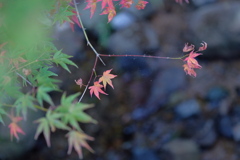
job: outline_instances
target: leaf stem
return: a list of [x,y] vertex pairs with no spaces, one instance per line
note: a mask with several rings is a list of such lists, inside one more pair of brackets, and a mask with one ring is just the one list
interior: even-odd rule
[[77,14],[77,17],[81,25],[84,35],[85,38],[87,42],[87,45],[89,45],[93,51],[105,67],[106,65],[100,57],[100,55],[95,49],[92,45],[90,41],[89,40],[88,36],[86,32],[86,29],[84,27],[80,16],[76,2],[76,0],[73,0],[75,9]]

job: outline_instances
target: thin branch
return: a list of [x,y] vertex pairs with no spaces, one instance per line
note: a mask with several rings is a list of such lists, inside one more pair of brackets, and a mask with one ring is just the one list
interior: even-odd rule
[[89,45],[93,51],[100,60],[105,67],[106,65],[100,57],[100,55],[95,49],[92,45],[88,38],[87,34],[85,30],[86,30],[84,27],[79,13],[77,5],[76,0],[73,0],[75,9],[77,14],[78,19],[81,25],[84,35],[85,38],[87,42],[87,45]]
[[[49,110],[47,109],[37,105],[34,105],[34,107],[40,110],[47,112]],[[2,106],[11,107],[16,107],[14,105],[8,104],[2,104]]]
[[113,55],[99,54],[99,56],[106,57],[135,57],[148,58],[163,59],[174,59],[174,60],[178,59],[182,59],[188,56],[190,54],[185,55],[181,57],[164,57],[156,56],[142,55]]
[[78,102],[78,103],[81,102],[81,101],[87,90],[92,79],[94,72],[95,74],[95,70],[97,63],[97,62],[99,58],[100,57],[96,56],[94,64],[90,77],[86,86],[83,93],[82,94]]
[[22,78],[24,80],[30,85],[33,86],[31,82],[27,80],[27,79],[17,72],[15,73]]
[[42,107],[37,105],[34,105],[34,107],[45,112],[49,111],[48,110],[48,109]]

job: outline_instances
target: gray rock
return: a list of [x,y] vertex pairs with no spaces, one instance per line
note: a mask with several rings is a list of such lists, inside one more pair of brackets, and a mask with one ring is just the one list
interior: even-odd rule
[[145,148],[134,148],[132,152],[133,152],[133,160],[160,160],[159,158],[153,150]]
[[175,139],[165,145],[164,146],[163,148],[168,151],[174,156],[174,160],[200,160],[200,152],[198,146],[194,141],[186,139]]
[[179,104],[175,109],[176,114],[182,118],[188,118],[192,116],[200,113],[200,106],[197,100],[195,99],[192,99],[185,101]]
[[115,30],[120,30],[126,28],[132,24],[136,21],[136,17],[135,17],[131,14],[130,13],[125,11],[124,13],[124,11],[119,13],[118,13],[110,23]]
[[216,0],[192,0],[193,4],[198,7],[211,3],[218,1]]
[[221,87],[212,87],[208,92],[206,98],[209,101],[210,105],[208,105],[212,108],[219,107],[219,105],[220,101],[227,97],[229,94],[227,90],[225,88]]
[[209,54],[204,54],[205,57],[214,58],[228,58],[239,57],[239,53],[240,33],[240,2],[227,2],[225,3],[215,3],[211,5],[207,5],[200,8],[191,14],[189,22],[190,28],[198,39],[197,41],[203,41],[207,42],[209,47],[207,51]]
[[146,23],[142,22],[135,22],[128,27],[124,29],[118,31],[112,35],[110,37],[108,41],[108,47],[112,54],[123,54],[127,52],[129,53],[133,52],[137,53],[136,52],[140,53],[145,50],[154,50],[159,48],[159,43],[158,38],[153,29],[151,29],[151,26]]
[[222,135],[228,138],[232,138],[233,135],[232,124],[231,120],[229,116],[220,116],[217,122],[218,122],[218,129],[221,135]]
[[237,124],[233,126],[233,136],[234,140],[239,142],[240,140],[240,123],[237,123]]
[[156,105],[161,105],[166,104],[167,101],[171,93],[184,87],[186,83],[186,78],[185,74],[182,70],[182,68],[176,67],[167,67],[169,68],[158,72],[157,76],[156,77],[153,82],[149,97],[146,106],[151,107],[155,106]]
[[215,143],[217,139],[217,135],[215,130],[214,129],[214,122],[212,120],[208,120],[210,121],[207,121],[199,131],[198,130],[194,138],[199,145],[205,147],[209,147],[213,145],[215,144],[213,143]]

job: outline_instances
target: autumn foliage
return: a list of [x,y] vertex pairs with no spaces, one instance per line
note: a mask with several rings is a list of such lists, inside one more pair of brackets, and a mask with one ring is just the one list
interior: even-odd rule
[[188,56],[184,59],[184,63],[185,62],[187,63],[183,65],[185,73],[191,76],[196,77],[196,71],[195,73],[194,69],[198,69],[202,68],[202,67],[195,58],[200,55],[202,54],[200,53],[196,53],[198,52],[206,50],[207,46],[207,44],[208,43],[204,42],[200,44],[202,44],[202,48],[201,46],[197,51],[194,51],[194,47],[196,46],[192,45],[188,46],[188,44],[185,44],[185,47],[183,48],[183,52],[190,52]]
[[[91,17],[93,16],[96,10],[96,7],[98,2],[101,3],[101,7],[103,11],[102,12],[100,15],[104,15],[107,14],[108,16],[108,22],[109,22],[114,18],[112,17],[116,16],[116,11],[115,6],[113,0],[86,0],[87,4],[88,5],[84,8],[86,9],[90,9]],[[114,2],[119,4],[120,6],[121,4],[121,8],[130,8],[134,2],[133,0],[115,0],[117,2]],[[138,1],[135,7],[140,10],[145,8],[146,4],[148,3],[147,1],[139,0]]]

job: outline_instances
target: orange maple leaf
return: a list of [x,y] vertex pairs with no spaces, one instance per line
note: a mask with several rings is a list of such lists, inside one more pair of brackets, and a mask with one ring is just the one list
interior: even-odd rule
[[133,3],[133,0],[121,0],[119,4],[123,6],[121,8],[125,7],[126,8],[130,8]]
[[20,133],[24,135],[25,135],[25,132],[19,127],[17,123],[23,119],[22,117],[15,117],[11,115],[12,116],[9,116],[12,122],[10,123],[8,127],[10,128],[11,141],[13,139],[13,135],[17,140],[19,140],[18,133]]
[[145,7],[148,2],[147,1],[139,0],[136,6],[137,9],[140,10],[145,8]]
[[95,96],[100,100],[99,93],[101,93],[107,95],[108,95],[108,94],[104,92],[101,88],[104,86],[98,83],[100,82],[97,81],[93,83],[95,84],[94,85],[89,87],[90,91],[90,95],[92,96],[93,92]]
[[115,15],[116,17],[116,11],[114,7],[114,6],[110,7],[106,7],[106,8],[100,15],[108,14],[108,23],[112,20]]
[[106,85],[109,84],[113,89],[114,87],[112,84],[111,78],[112,79],[116,77],[118,76],[116,75],[111,74],[109,73],[113,70],[111,69],[109,70],[108,70],[104,72],[103,71],[103,76],[99,79],[99,83],[102,82],[103,82],[104,89],[106,89]]
[[196,77],[196,73],[193,68],[190,67],[186,64],[183,65],[184,69],[184,70],[186,73],[187,74],[191,76],[192,76]]

